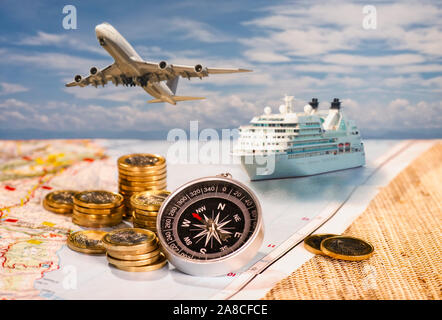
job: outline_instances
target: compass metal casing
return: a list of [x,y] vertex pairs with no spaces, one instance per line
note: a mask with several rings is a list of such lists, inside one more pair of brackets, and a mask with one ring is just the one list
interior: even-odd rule
[[[164,201],[159,210],[157,221],[158,238],[169,261],[172,264],[178,269],[188,274],[200,276],[215,276],[224,275],[236,271],[251,261],[258,251],[262,243],[264,236],[264,231],[261,206],[256,196],[251,189],[239,182],[230,178],[219,176],[211,176],[193,180],[183,185],[177,189]],[[222,182],[233,185],[244,190],[253,201],[256,208],[256,225],[250,237],[238,248],[232,252],[224,256],[217,258],[204,260],[194,259],[181,255],[169,247],[162,230],[162,219],[166,209],[171,202],[175,201],[175,197],[185,190],[192,186],[208,182]],[[179,211],[181,215],[186,208],[204,198],[203,195],[192,198],[193,202]],[[177,223],[180,216],[177,213]]]

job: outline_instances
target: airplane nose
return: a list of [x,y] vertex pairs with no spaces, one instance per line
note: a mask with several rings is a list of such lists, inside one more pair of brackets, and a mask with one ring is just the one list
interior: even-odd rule
[[100,24],[95,27],[95,30],[97,38],[100,44],[100,45],[104,46],[105,44],[105,36],[107,35],[106,32],[106,27],[104,24]]
[[100,24],[96,26],[95,29],[95,30],[97,37],[103,36],[104,32],[104,25],[102,24]]

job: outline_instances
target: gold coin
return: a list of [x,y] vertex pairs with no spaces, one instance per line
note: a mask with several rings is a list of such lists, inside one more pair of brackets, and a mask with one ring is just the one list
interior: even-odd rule
[[[132,249],[123,251],[113,250],[113,249],[109,247],[106,251],[107,252],[112,256],[117,257],[121,255],[139,255],[146,254],[153,251],[158,250],[159,246],[158,238],[156,238],[154,242],[150,245],[146,247],[136,249]],[[148,231],[149,230],[143,229],[144,230]]]
[[145,226],[140,224],[135,221],[132,221],[134,228],[137,228],[151,231],[155,233],[157,233],[157,231],[156,227],[151,227]]
[[121,251],[129,253],[138,249],[144,249],[147,253],[148,248],[152,246],[157,240],[156,236],[154,233],[147,230],[135,228],[125,228],[111,231],[103,238],[103,244],[107,250],[117,251]]
[[145,171],[131,171],[123,170],[120,168],[118,169],[119,177],[123,177],[131,178],[126,180],[134,179],[155,177],[165,175],[167,175],[167,167],[163,167],[163,168],[157,170]]
[[326,255],[337,259],[353,261],[358,261],[370,258],[374,254],[374,249],[372,245],[368,243],[361,239],[356,238],[347,236],[336,236],[322,240],[320,247],[322,252]]
[[44,200],[43,201],[43,206],[45,209],[54,213],[61,214],[71,214],[72,212],[72,207],[71,209],[65,208],[61,208],[53,207],[50,205]]
[[144,259],[138,260],[121,260],[113,257],[108,254],[107,255],[107,259],[110,264],[117,266],[129,266],[127,267],[134,266],[139,266],[148,265],[153,263],[160,259],[160,253],[158,253],[158,254],[152,257]]
[[118,207],[114,208],[107,208],[101,209],[91,208],[87,208],[76,205],[74,205],[74,209],[78,212],[86,214],[103,215],[108,215],[118,213],[123,213],[125,209],[124,205],[123,204]]
[[117,161],[118,167],[125,170],[132,171],[142,171],[146,170],[147,171],[164,167],[166,165],[166,161],[164,157],[155,154],[141,153],[135,153],[137,154],[132,154],[121,156]]
[[158,215],[158,211],[152,211],[144,210],[136,208],[133,209],[133,214],[136,214],[137,216],[150,217],[157,217]]
[[147,221],[134,218],[133,217],[132,222],[138,223],[136,224],[142,225],[146,227],[149,227],[156,228],[156,221]]
[[120,166],[118,166],[118,172],[125,175],[134,176],[147,176],[152,175],[161,174],[167,171],[167,166],[168,165],[164,164],[159,166],[140,168],[136,167],[127,168],[124,168]]
[[160,253],[160,249],[157,245],[154,250],[146,253],[138,254],[126,254],[119,252],[112,251],[108,250],[107,254],[116,259],[133,261],[134,260],[141,260],[151,258],[158,255]]
[[157,216],[146,216],[140,215],[133,211],[132,216],[135,220],[145,221],[149,221],[156,222],[157,218]]
[[119,186],[124,185],[124,186],[133,187],[147,187],[161,185],[168,182],[167,181],[166,179],[165,179],[153,181],[131,181],[120,179],[119,180]]
[[151,191],[164,190],[167,186],[167,185],[165,186],[157,186],[153,187],[145,188],[145,190],[141,191],[135,191],[123,190],[120,188],[119,187],[119,192],[124,198],[125,199],[129,198],[133,195],[137,193],[147,191]]
[[118,219],[122,220],[122,212],[119,212],[111,214],[106,215],[100,214],[88,214],[82,213],[74,209],[73,214],[76,218],[91,221],[105,221],[103,222],[118,220]]
[[333,237],[339,235],[331,234],[313,234],[309,236],[307,236],[304,240],[304,247],[309,251],[315,254],[325,255],[324,254],[320,249],[320,245],[323,240],[327,238]]
[[167,172],[165,169],[164,172],[156,172],[155,175],[142,175],[144,176],[138,175],[127,175],[123,173],[120,170],[119,175],[119,179],[121,180],[125,180],[135,182],[145,182],[161,180],[167,178]]
[[121,184],[120,183],[119,188],[121,191],[138,192],[153,190],[161,190],[167,187],[167,182],[163,182],[156,184],[156,183],[151,185],[142,187],[138,186],[127,186],[123,184]]
[[75,251],[88,254],[105,254],[105,249],[102,244],[101,240],[107,232],[98,230],[83,230],[81,231],[74,232],[70,234],[67,239],[67,244],[69,248]]
[[161,205],[170,194],[170,192],[166,190],[147,191],[138,193],[132,196],[130,200],[131,204],[133,207],[145,210],[152,211],[158,210],[161,206]]
[[160,253],[160,257],[158,261],[157,261],[153,264],[142,266],[133,267],[115,266],[117,268],[125,271],[134,272],[142,272],[153,271],[159,269],[163,267],[167,264],[167,260],[164,254]]
[[88,208],[99,208],[106,209],[118,207],[122,204],[123,196],[117,193],[101,190],[93,190],[91,191],[85,191],[76,193],[73,200],[75,205]]
[[132,220],[132,216],[130,215],[124,214],[123,217],[124,220],[127,221],[131,222]]
[[59,190],[48,193],[45,197],[44,200],[52,207],[61,208],[72,209],[73,205],[73,198],[77,191],[71,190]]
[[83,227],[94,228],[104,228],[111,227],[117,225],[121,223],[121,220],[118,220],[105,223],[100,222],[90,221],[79,220],[74,217],[73,216],[72,221],[73,223]]

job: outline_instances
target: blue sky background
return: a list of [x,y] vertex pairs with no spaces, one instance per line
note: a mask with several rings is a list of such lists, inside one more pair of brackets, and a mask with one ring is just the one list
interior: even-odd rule
[[[265,1],[254,0],[234,1],[202,1],[196,0],[156,1],[17,1],[2,0],[0,6],[0,138],[104,137],[125,138],[165,138],[171,128],[188,129],[190,120],[198,120],[200,128],[233,128],[246,123],[268,105],[276,112],[284,94],[294,95],[299,109],[314,96],[320,99],[322,108],[327,108],[334,97],[342,98],[345,112],[358,123],[364,137],[403,138],[442,137],[442,4],[435,1]],[[91,66],[104,67],[114,61],[97,43],[94,26],[104,21],[111,23],[134,47],[144,59],[157,62],[165,59],[170,63],[193,65],[199,63],[211,67],[237,67],[254,69],[253,73],[210,77],[203,80],[180,80],[177,94],[183,95],[206,96],[206,100],[180,103],[176,106],[165,104],[146,104],[152,98],[140,88],[115,87],[111,84],[103,88],[65,88],[64,83],[72,81],[74,74],[87,75]],[[63,8],[67,4],[76,5],[78,21],[76,30],[66,30],[62,28]],[[375,5],[377,13],[377,30],[362,29],[363,5]]]

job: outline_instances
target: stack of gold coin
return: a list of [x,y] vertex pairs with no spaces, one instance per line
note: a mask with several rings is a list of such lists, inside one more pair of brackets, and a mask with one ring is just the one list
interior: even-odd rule
[[162,268],[168,262],[164,255],[160,251],[158,244],[158,239],[155,233],[148,230],[133,228],[125,228],[112,231],[105,235],[102,240],[103,245],[106,249],[106,253],[109,264],[110,264],[121,270],[136,272],[151,271]]
[[119,192],[124,196],[126,209],[125,216],[129,218],[131,217],[132,210],[130,202],[130,198],[134,193],[150,190],[161,190],[167,188],[167,172],[166,161],[164,157],[153,154],[140,153],[121,156],[118,160],[119,180]]
[[138,193],[132,195],[130,199],[131,207],[133,208],[132,213],[132,221],[134,227],[148,229],[152,231],[157,232],[156,225],[158,211],[164,201],[170,194],[170,192],[165,190],[152,190]]
[[88,254],[105,254],[106,251],[102,243],[102,239],[107,232],[98,230],[84,230],[80,231],[74,232],[69,235],[67,239],[67,244],[69,248],[75,251]]
[[101,190],[92,190],[90,191],[85,191],[76,193],[73,200],[74,204],[72,219],[75,224],[85,227],[101,228],[113,226],[119,224],[122,220],[122,216],[124,211],[123,196],[117,193]]
[[47,210],[55,213],[64,214],[68,214],[72,213],[73,209],[73,197],[78,192],[71,190],[59,190],[48,193],[45,197],[43,201],[43,207]]

